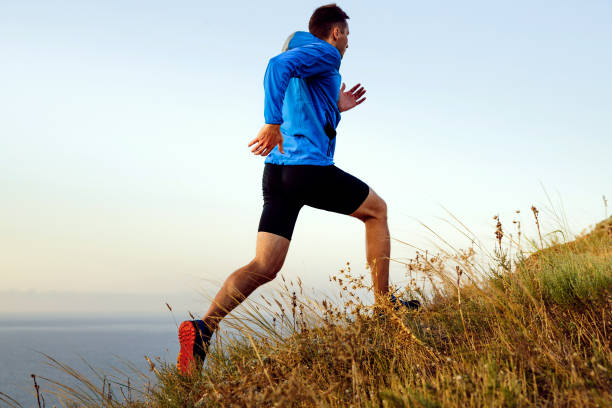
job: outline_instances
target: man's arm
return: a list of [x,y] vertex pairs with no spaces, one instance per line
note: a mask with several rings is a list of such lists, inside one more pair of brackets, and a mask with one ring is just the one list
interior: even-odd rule
[[282,107],[285,94],[289,81],[293,77],[297,77],[304,78],[340,67],[340,53],[324,44],[316,44],[291,49],[280,54],[270,60],[267,67],[264,78],[265,99],[264,114],[266,124],[282,124]]

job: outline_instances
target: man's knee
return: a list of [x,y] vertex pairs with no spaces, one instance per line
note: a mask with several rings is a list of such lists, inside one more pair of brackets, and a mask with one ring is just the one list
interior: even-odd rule
[[275,279],[282,266],[282,262],[266,259],[262,259],[254,258],[249,264],[249,269],[252,274],[252,279],[256,282],[260,284],[266,283]]
[[363,206],[353,214],[350,214],[358,218],[364,222],[374,219],[382,221],[387,221],[387,205],[385,201],[379,196],[373,192],[367,199]]
[[376,212],[376,218],[378,218],[386,220],[387,218],[387,205],[385,201],[382,198],[378,197],[378,201],[376,207],[375,214]]

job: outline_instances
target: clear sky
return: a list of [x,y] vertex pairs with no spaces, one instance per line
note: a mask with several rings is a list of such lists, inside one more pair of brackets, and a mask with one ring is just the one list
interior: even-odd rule
[[[308,17],[321,2],[95,1],[0,1],[0,291],[67,291],[109,293],[193,293],[208,285],[219,285],[228,273],[252,259],[262,202],[261,187],[262,157],[252,155],[247,145],[263,124],[263,77],[268,59],[277,55],[290,32],[307,29]],[[542,185],[561,203],[572,226],[577,231],[605,217],[602,194],[612,198],[612,51],[612,4],[608,1],[495,1],[338,2],[350,17],[349,46],[339,69],[348,87],[360,82],[367,88],[367,102],[341,115],[335,159],[336,165],[365,181],[388,202],[391,236],[425,247],[434,245],[418,221],[442,228],[445,206],[485,239],[493,238],[495,213],[510,227],[513,210],[520,209],[527,225],[531,203],[542,207],[547,200]],[[350,261],[359,272],[365,264],[363,224],[352,218],[304,207],[300,215],[283,273],[289,277],[300,276],[308,285],[326,287],[330,275]],[[401,265],[393,264],[391,277],[396,283],[405,279]],[[410,256],[411,251],[394,243],[391,256]]]

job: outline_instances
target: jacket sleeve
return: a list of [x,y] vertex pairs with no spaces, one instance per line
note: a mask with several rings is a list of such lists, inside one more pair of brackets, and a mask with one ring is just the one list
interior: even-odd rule
[[340,53],[334,48],[328,47],[324,44],[310,45],[294,48],[284,52],[270,59],[264,77],[264,88],[265,92],[264,115],[266,124],[280,124],[283,122],[282,115],[282,107],[285,94],[290,79],[293,77],[305,78],[338,68],[340,65]]

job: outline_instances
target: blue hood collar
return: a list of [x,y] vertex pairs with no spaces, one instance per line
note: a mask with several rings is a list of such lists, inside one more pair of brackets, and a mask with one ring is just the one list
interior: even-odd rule
[[337,48],[325,41],[315,36],[309,32],[303,31],[296,31],[289,36],[285,42],[281,51],[283,52],[291,49],[307,45],[316,44],[323,44],[329,47],[337,52],[339,57],[341,57],[340,53]]

